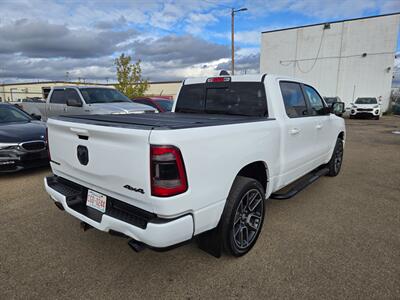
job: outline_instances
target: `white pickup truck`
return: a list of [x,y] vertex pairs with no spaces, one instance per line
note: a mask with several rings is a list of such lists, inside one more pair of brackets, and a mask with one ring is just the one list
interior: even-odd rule
[[[288,199],[321,175],[337,176],[341,167],[345,134],[344,120],[330,112],[344,110],[343,103],[335,103],[333,108],[327,106],[320,95],[312,86],[295,79],[270,75],[247,75],[185,79],[171,113],[132,115],[97,115],[53,118],[48,120],[48,138],[53,175],[44,179],[45,188],[58,207],[80,220],[84,228],[94,227],[102,231],[129,236],[131,248],[138,250],[145,246],[153,248],[167,248],[198,238],[201,248],[218,257],[222,249],[236,257],[248,252],[256,242],[262,227],[266,208],[264,199]],[[306,179],[297,181],[286,194],[278,191],[302,177]]]
[[133,103],[130,99],[114,88],[109,87],[87,86],[56,86],[51,89],[46,102],[33,101],[29,102],[21,102],[13,103],[35,118],[44,121],[51,117],[55,117],[61,115],[81,115],[104,114],[126,114],[142,112],[154,112],[154,108],[137,103]]

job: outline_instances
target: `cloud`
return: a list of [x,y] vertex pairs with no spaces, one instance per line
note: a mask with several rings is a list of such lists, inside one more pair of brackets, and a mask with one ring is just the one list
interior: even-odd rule
[[44,21],[35,21],[24,19],[0,27],[0,53],[18,53],[24,56],[37,58],[56,57],[82,58],[93,57],[98,57],[111,54],[119,50],[118,45],[119,44],[136,35],[136,31],[131,29],[123,31],[103,31],[73,30],[64,25],[51,24]]
[[[259,53],[255,53],[257,54],[252,54],[244,56],[241,56],[235,57],[235,74],[259,73],[259,69],[260,57]],[[227,60],[226,62],[221,63],[217,65],[215,69],[218,70],[226,70],[230,71],[231,69],[231,60]]]
[[248,7],[257,7],[257,10],[249,10],[249,13],[257,17],[269,15],[280,12],[293,13],[297,13],[305,16],[309,16],[320,19],[345,18],[362,15],[365,11],[377,9],[394,0],[348,0],[328,1],[306,0],[272,0],[267,2],[263,0],[247,0],[244,5]]
[[[131,44],[124,46],[133,50],[132,57],[135,59],[141,59],[142,63],[143,75],[152,80],[167,80],[182,79],[187,76],[200,75],[213,72],[218,61],[226,59],[230,53],[228,46],[216,44],[194,36],[188,35],[181,36],[171,35],[162,37],[140,40],[136,40]],[[103,80],[108,77],[111,81],[115,79],[115,67],[113,64],[114,58],[110,55],[99,57],[65,57],[61,58],[57,57],[36,57],[16,56],[12,54],[4,54],[0,56],[0,60],[5,62],[0,68],[0,78],[6,78],[13,79],[17,78],[34,79],[63,80],[67,71],[69,74],[69,78],[75,80],[79,77],[83,78]]]
[[229,56],[229,47],[226,45],[221,45],[204,40],[204,39],[195,37],[191,35],[184,35],[180,36],[176,35],[170,35],[155,39],[148,39],[134,42],[132,45],[135,53],[135,57],[142,59],[144,61],[148,61],[169,64],[173,67],[180,67],[192,64],[202,63],[212,61]]
[[13,81],[16,79],[35,80],[39,79],[43,80],[65,80],[66,72],[69,72],[69,78],[76,80],[80,77],[90,79],[98,79],[105,80],[105,78],[115,78],[115,68],[113,64],[113,60],[109,57],[95,58],[37,58],[15,57],[14,55],[6,54],[0,54],[0,61],[2,61],[0,68],[0,78],[7,78]]
[[118,28],[125,27],[128,23],[126,18],[122,15],[117,19],[113,20],[101,20],[95,23],[95,27],[99,29],[105,30]]
[[0,81],[7,80],[65,79],[65,73],[69,72],[71,78],[85,77],[91,79],[115,78],[114,58],[123,52],[143,62],[142,69],[145,76],[152,80],[166,80],[181,79],[187,76],[210,76],[222,68],[229,69],[230,45],[230,7],[246,6],[249,10],[236,19],[236,72],[258,72],[260,36],[261,31],[330,20],[400,11],[400,2],[395,0],[347,0],[331,1],[297,0],[243,0],[239,2],[232,0],[196,0],[108,1],[100,0],[67,2],[54,0],[34,0],[0,1]]

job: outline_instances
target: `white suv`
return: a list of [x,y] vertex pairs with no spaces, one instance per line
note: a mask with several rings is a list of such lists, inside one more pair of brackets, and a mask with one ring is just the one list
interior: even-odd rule
[[364,97],[360,98],[357,98],[355,102],[351,104],[350,117],[350,118],[354,118],[356,116],[369,116],[379,120],[381,113],[381,107],[376,98],[372,97]]

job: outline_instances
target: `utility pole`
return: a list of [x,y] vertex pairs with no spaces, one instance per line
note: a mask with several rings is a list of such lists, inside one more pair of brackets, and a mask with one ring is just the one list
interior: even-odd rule
[[233,7],[231,10],[231,74],[234,75],[234,19],[235,13],[242,11],[247,11],[247,8],[242,8],[235,10]]

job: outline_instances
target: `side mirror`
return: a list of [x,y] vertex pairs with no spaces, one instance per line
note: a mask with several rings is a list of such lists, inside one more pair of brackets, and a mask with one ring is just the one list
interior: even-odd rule
[[39,122],[42,118],[40,115],[32,114],[31,113],[31,117],[36,120],[39,120]]
[[67,106],[76,107],[82,107],[82,102],[75,99],[67,99],[67,103],[66,101]]
[[345,104],[342,102],[336,102],[332,104],[331,109],[331,113],[333,113],[333,114],[341,116],[345,111]]

